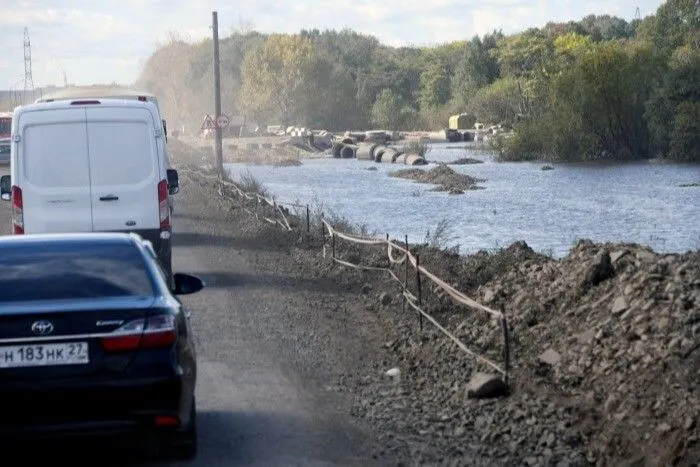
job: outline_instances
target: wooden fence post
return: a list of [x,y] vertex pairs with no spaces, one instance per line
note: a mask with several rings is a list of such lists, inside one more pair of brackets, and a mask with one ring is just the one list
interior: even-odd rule
[[407,235],[405,235],[405,247],[406,251],[405,256],[405,269],[403,289],[404,294],[403,298],[402,307],[402,312],[405,312],[405,307],[407,299],[406,292],[408,284],[409,258],[409,251],[408,244]]
[[332,259],[335,260],[335,233],[333,230],[331,233],[332,252]]
[[504,380],[506,387],[509,385],[510,359],[510,351],[509,330],[504,307],[502,304],[500,309],[501,313],[501,325],[503,333],[504,339]]
[[[420,264],[420,255],[416,253],[416,277],[418,292],[418,305],[422,310],[422,289],[421,285]],[[419,327],[422,332],[423,326],[423,315],[419,311]]]
[[387,232],[386,236],[387,248],[387,267],[390,271],[392,264],[391,259],[388,253],[389,250],[390,252],[389,241],[389,235]]

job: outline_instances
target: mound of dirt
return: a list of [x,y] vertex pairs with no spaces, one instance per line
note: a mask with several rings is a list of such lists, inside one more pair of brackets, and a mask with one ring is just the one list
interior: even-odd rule
[[485,162],[482,160],[471,158],[461,158],[456,160],[449,163],[451,165],[461,165],[476,164],[480,164]]
[[[504,309],[509,319],[512,358],[511,395],[505,399],[473,401],[467,398],[468,381],[475,373],[488,370],[427,324],[422,333],[416,329],[418,318],[401,313],[392,314],[400,333],[386,343],[394,357],[388,365],[401,369],[401,382],[389,384],[380,377],[362,395],[374,401],[366,416],[398,428],[406,427],[403,410],[411,413],[410,443],[429,436],[436,448],[416,447],[415,457],[425,464],[457,459],[463,454],[473,456],[473,465],[640,465],[695,465],[700,459],[699,401],[700,369],[700,252],[662,256],[640,245],[580,243],[564,258],[556,261],[536,254],[521,242],[496,253],[481,253],[464,258],[438,254],[428,263],[428,253],[421,254],[422,264],[429,270],[494,309]],[[502,362],[503,338],[499,325],[482,314],[455,305],[433,288],[423,291],[424,306],[471,349],[498,362]],[[392,282],[373,285],[379,291],[392,290]],[[397,407],[403,407],[400,419],[396,422]],[[371,392],[380,392],[383,397],[371,397]]]
[[468,190],[482,189],[477,184],[486,180],[471,177],[465,174],[461,174],[456,172],[445,164],[441,164],[427,171],[419,168],[402,169],[397,171],[389,172],[389,176],[414,180],[420,183],[426,183],[438,185],[433,191],[446,191],[452,194],[460,194]]

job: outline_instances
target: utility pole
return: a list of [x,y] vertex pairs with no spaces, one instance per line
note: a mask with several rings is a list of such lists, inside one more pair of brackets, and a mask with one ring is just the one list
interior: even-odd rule
[[212,18],[214,57],[214,84],[215,106],[215,146],[216,166],[220,176],[224,175],[223,163],[222,130],[217,121],[221,115],[221,101],[220,78],[219,38],[218,35],[218,16],[216,11],[212,11]]

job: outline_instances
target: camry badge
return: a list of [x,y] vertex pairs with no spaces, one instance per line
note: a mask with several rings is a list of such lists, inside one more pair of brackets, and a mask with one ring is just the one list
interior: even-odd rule
[[45,320],[41,320],[33,323],[31,327],[32,332],[36,335],[43,336],[51,334],[54,330],[54,325],[49,321]]

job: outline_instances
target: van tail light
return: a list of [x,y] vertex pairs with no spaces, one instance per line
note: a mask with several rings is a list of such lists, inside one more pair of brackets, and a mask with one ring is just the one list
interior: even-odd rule
[[23,207],[23,201],[22,190],[16,186],[12,186],[11,191],[12,206],[11,215],[13,227],[13,234],[24,234]]
[[134,320],[129,322],[114,331],[101,339],[101,343],[104,350],[108,352],[116,352],[133,351],[139,349],[148,349],[169,347],[173,345],[177,338],[177,331],[175,317],[167,314]]
[[168,201],[168,184],[166,180],[161,180],[158,185],[159,218],[160,222],[160,230],[167,230],[171,228],[170,221],[170,211]]

